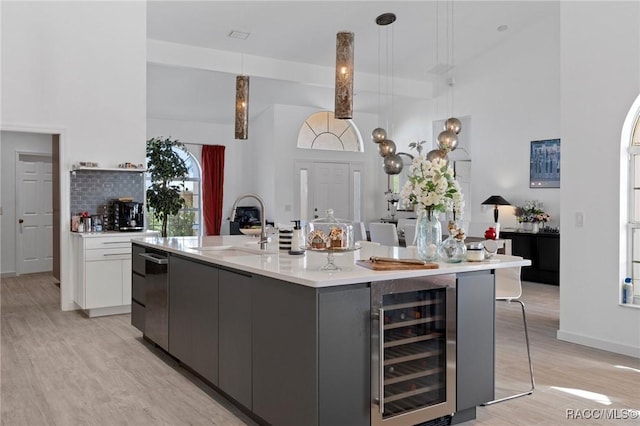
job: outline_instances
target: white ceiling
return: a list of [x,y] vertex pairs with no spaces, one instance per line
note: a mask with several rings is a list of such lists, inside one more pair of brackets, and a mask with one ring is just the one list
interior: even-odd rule
[[[511,37],[519,31],[557,11],[557,2],[537,1],[315,1],[148,1],[147,6],[147,37],[151,39],[282,60],[332,67],[335,63],[335,40],[337,32],[347,30],[355,33],[355,76],[361,73],[430,82],[439,74],[448,78],[451,66],[461,66]],[[231,124],[233,115],[234,75],[217,72],[149,64],[148,73],[148,112],[150,116],[183,118]],[[251,78],[251,115],[257,114],[268,105],[275,103],[306,105],[332,105],[330,89],[282,81]],[[370,93],[357,93],[355,109],[375,113],[379,101],[378,96]],[[375,17],[386,12],[394,12],[398,18],[391,26],[381,27],[375,23]],[[229,38],[228,34],[234,30],[251,33],[247,40]],[[165,79],[171,79],[177,83],[168,88]],[[496,29],[502,24],[510,28],[501,32]]]

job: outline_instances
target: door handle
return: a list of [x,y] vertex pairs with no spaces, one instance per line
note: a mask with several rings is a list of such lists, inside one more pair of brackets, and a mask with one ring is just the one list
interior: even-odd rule
[[164,257],[160,255],[153,253],[138,253],[138,255],[153,263],[163,265],[168,264],[168,257]]
[[18,221],[19,224],[23,224],[24,222],[24,221],[21,217]]

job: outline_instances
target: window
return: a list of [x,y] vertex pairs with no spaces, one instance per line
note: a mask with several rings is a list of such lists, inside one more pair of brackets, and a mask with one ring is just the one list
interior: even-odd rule
[[335,119],[333,112],[327,111],[315,113],[308,117],[303,124],[298,135],[297,147],[300,148],[345,151],[362,152],[364,151],[362,138],[353,120]]
[[634,296],[640,296],[640,117],[636,117],[636,121],[632,134],[631,145],[629,149],[630,165],[629,163],[630,181],[629,214],[629,250],[628,257],[631,261],[630,275],[633,279],[634,291]]
[[[185,206],[178,214],[169,218],[168,225],[168,235],[173,236],[199,236],[201,233],[201,168],[197,160],[190,152],[177,148],[173,148],[176,153],[182,158],[189,170],[188,176],[184,182],[184,188],[182,192],[182,197],[185,201]],[[147,229],[161,231],[161,223],[154,218],[152,211],[147,214]],[[145,176],[145,187],[148,188],[151,184],[150,177],[147,173]],[[178,185],[182,182],[177,180],[174,184]]]

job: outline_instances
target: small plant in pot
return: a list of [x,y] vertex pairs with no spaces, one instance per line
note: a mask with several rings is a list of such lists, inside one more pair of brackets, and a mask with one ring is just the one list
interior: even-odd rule
[[147,211],[152,212],[154,216],[161,224],[161,236],[167,237],[167,225],[169,216],[174,216],[183,208],[185,201],[181,193],[184,188],[184,181],[188,176],[188,167],[174,148],[185,149],[181,142],[167,138],[158,137],[149,139],[146,146],[147,164],[147,170],[151,179],[151,186],[146,190],[147,204]]

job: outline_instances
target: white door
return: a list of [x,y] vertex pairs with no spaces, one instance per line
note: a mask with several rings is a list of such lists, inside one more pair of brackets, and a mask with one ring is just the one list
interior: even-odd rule
[[51,156],[26,154],[19,154],[16,170],[16,216],[18,221],[17,225],[16,248],[17,269],[18,274],[24,274],[51,271],[53,255],[53,231],[52,160]]
[[326,217],[325,211],[328,209],[333,209],[335,217],[343,219],[350,219],[351,215],[350,208],[351,204],[349,174],[350,166],[346,163],[314,163],[311,186],[312,192],[310,199],[311,203],[310,208],[313,218]]

